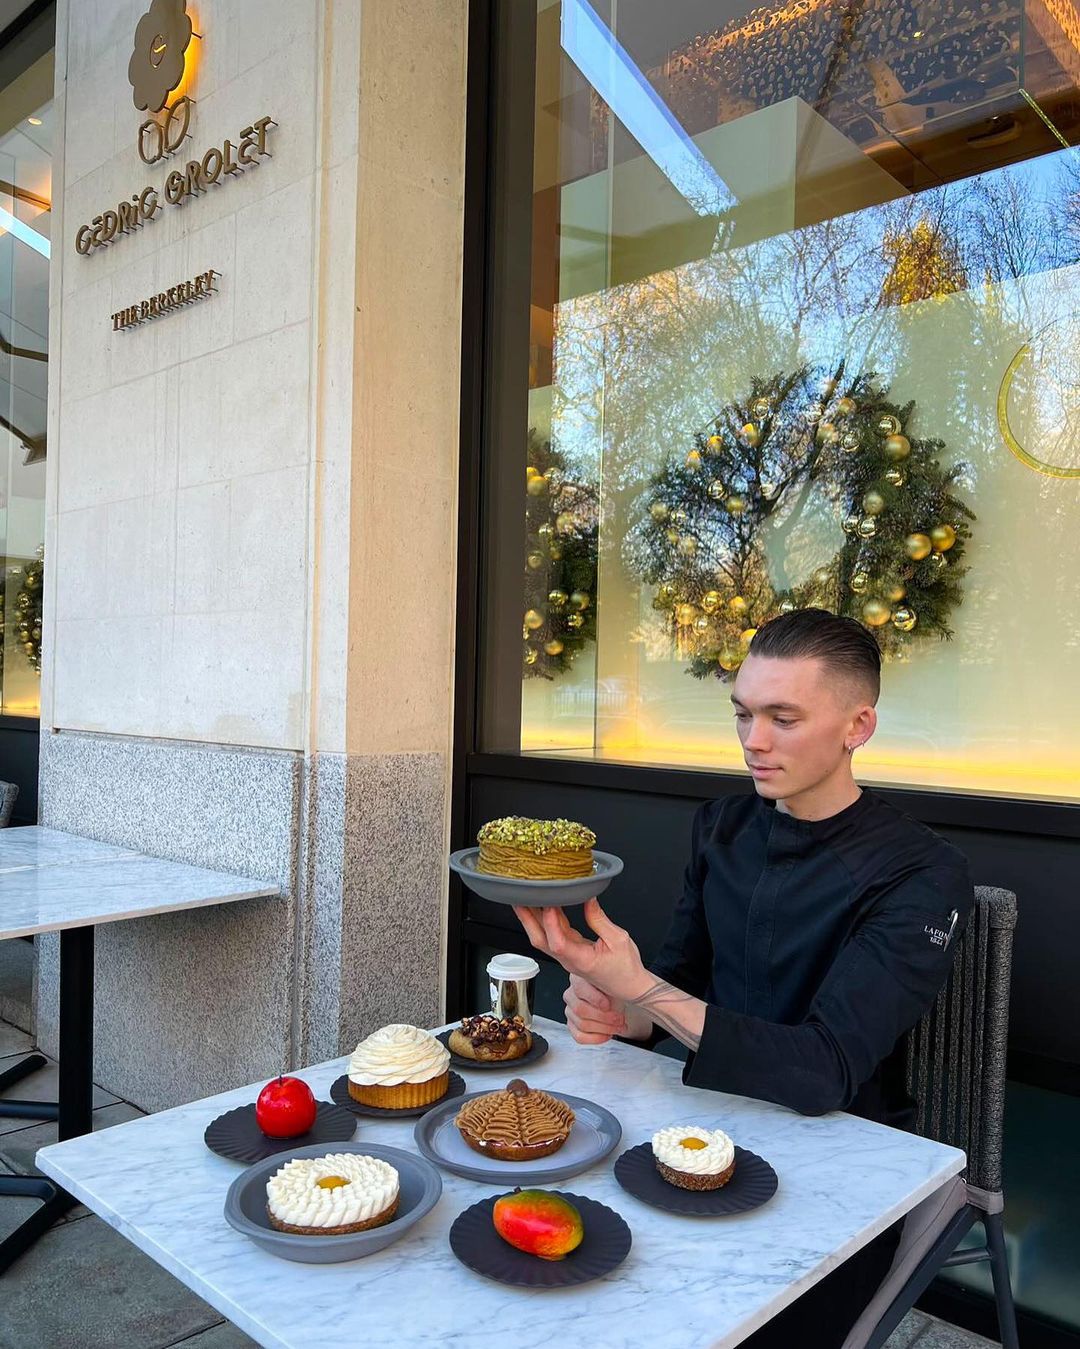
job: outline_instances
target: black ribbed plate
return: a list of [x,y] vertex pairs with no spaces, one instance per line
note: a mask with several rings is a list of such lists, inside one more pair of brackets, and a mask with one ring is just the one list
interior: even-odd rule
[[272,1138],[263,1133],[257,1123],[254,1103],[236,1108],[216,1118],[205,1130],[204,1140],[208,1148],[227,1159],[248,1164],[268,1159],[280,1153],[311,1145],[351,1140],[357,1127],[355,1118],[335,1104],[317,1101],[317,1116],[312,1128],[302,1135],[286,1138]]
[[721,1188],[710,1191],[684,1190],[671,1184],[662,1177],[656,1165],[650,1141],[627,1150],[614,1163],[614,1176],[623,1188],[640,1200],[663,1211],[686,1216],[725,1216],[750,1211],[768,1202],[778,1189],[778,1179],[771,1165],[755,1154],[736,1145],[734,1170],[730,1180]]
[[[534,1063],[546,1055],[550,1046],[546,1039],[531,1029],[532,1044],[527,1053],[515,1059],[488,1061],[469,1059],[451,1051],[451,1064],[470,1070],[474,1069],[487,1070],[493,1069],[514,1070],[519,1066]],[[448,1050],[451,1031],[436,1033],[436,1037]]]
[[485,1199],[463,1211],[450,1227],[449,1240],[452,1251],[461,1262],[478,1274],[507,1285],[536,1289],[570,1287],[603,1277],[621,1264],[631,1250],[632,1238],[630,1229],[622,1217],[613,1210],[587,1197],[551,1190],[568,1201],[580,1212],[584,1231],[582,1244],[562,1260],[548,1261],[519,1250],[505,1241],[495,1229],[492,1215],[497,1196]]
[[465,1090],[465,1081],[459,1074],[450,1070],[448,1090],[437,1100],[425,1105],[398,1109],[382,1108],[368,1105],[355,1100],[349,1095],[347,1073],[335,1080],[330,1089],[330,1094],[333,1101],[356,1115],[366,1117],[391,1119],[396,1118],[419,1117],[450,1099],[462,1095]]

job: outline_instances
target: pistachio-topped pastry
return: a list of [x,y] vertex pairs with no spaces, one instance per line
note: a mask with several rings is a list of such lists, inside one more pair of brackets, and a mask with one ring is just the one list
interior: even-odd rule
[[478,871],[527,879],[569,879],[591,875],[593,868],[592,850],[596,843],[596,835],[584,825],[564,819],[542,820],[511,816],[492,821],[482,827],[478,834],[479,852]]

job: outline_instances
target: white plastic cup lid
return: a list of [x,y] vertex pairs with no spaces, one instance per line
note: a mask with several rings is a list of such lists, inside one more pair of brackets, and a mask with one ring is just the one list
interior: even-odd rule
[[530,957],[509,953],[494,956],[487,965],[487,972],[490,978],[497,980],[518,980],[532,978],[539,974],[539,963]]

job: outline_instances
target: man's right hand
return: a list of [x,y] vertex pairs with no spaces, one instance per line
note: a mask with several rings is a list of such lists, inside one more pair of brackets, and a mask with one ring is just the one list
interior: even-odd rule
[[567,1016],[567,1024],[574,1039],[581,1044],[603,1044],[616,1035],[629,1038],[646,1039],[652,1030],[652,1019],[640,1008],[630,1007],[610,997],[580,976],[571,974],[569,986],[563,995]]

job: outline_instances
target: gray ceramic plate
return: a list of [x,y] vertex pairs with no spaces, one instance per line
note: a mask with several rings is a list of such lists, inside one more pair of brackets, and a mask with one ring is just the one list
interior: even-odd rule
[[494,875],[476,870],[479,848],[475,846],[453,852],[449,859],[450,868],[460,876],[465,885],[483,898],[498,903],[531,907],[565,907],[583,903],[588,899],[603,892],[623,868],[622,860],[615,855],[593,850],[593,874],[570,880],[533,880]]
[[[320,1264],[347,1261],[367,1256],[392,1244],[432,1209],[442,1193],[442,1179],[437,1169],[424,1159],[397,1147],[366,1142],[320,1144],[288,1151],[250,1167],[233,1181],[225,1199],[224,1216],[230,1225],[272,1255],[297,1262]],[[346,1152],[360,1153],[387,1161],[398,1170],[400,1193],[397,1216],[384,1226],[353,1234],[329,1236],[304,1236],[277,1231],[270,1224],[266,1209],[266,1185],[271,1176],[286,1162],[295,1157],[313,1157]]]
[[597,1164],[616,1147],[621,1138],[621,1124],[608,1110],[589,1101],[563,1092],[554,1093],[575,1111],[575,1122],[567,1142],[555,1154],[526,1163],[507,1162],[485,1157],[465,1144],[454,1122],[459,1109],[465,1102],[490,1092],[472,1092],[436,1108],[418,1121],[413,1132],[418,1149],[425,1158],[464,1178],[495,1185],[557,1182],[576,1175]]

